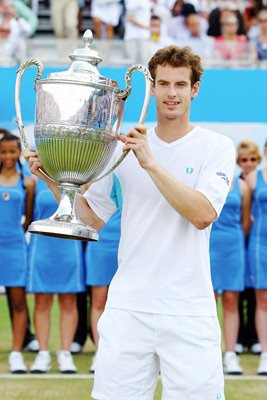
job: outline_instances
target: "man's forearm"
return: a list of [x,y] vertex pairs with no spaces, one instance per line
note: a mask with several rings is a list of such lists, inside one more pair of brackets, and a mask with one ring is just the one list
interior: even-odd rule
[[207,198],[200,192],[185,185],[170,174],[156,162],[153,162],[146,170],[157,187],[169,203],[179,214],[190,222],[199,229],[203,229],[210,225],[216,217],[216,213],[213,207]]
[[58,185],[55,183],[51,181],[46,181],[46,183],[48,187],[52,192],[53,195],[58,203],[60,202],[60,192],[58,188]]
[[85,224],[90,226],[94,228],[98,231],[105,225],[104,221],[98,217],[88,204],[86,198],[82,195],[78,195],[76,199],[75,208],[75,209],[80,220]]

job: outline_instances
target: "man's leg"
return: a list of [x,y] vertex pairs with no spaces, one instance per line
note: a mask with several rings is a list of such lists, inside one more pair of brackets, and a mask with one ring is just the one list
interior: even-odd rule
[[155,351],[155,336],[154,325],[155,315],[147,313],[132,312],[127,310],[113,309],[107,308],[99,319],[98,329],[100,338],[96,364],[94,387],[92,394],[93,398],[99,400],[152,400],[157,382],[159,371],[159,361]]
[[224,400],[224,378],[223,374],[220,333],[220,329],[218,321],[216,317],[174,316],[157,315],[157,325],[156,346],[160,361],[161,376],[163,389],[162,396],[162,400]]

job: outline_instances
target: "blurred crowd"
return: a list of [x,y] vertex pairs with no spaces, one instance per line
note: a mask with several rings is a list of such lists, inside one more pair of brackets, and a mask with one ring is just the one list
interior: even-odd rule
[[119,39],[123,41],[125,56],[139,63],[146,63],[150,56],[159,48],[169,44],[175,44],[179,46],[190,46],[196,53],[200,55],[207,66],[235,66],[239,67],[264,66],[267,59],[267,0],[42,0],[0,0],[0,19],[1,55],[0,64],[7,63],[4,59],[12,59],[13,63],[19,62],[26,56],[27,38],[38,35],[38,17],[40,8],[49,10],[52,29],[56,38],[78,38],[84,28],[83,20],[85,11],[89,12],[90,18],[90,26],[93,30],[95,38],[101,40],[106,39],[110,40]]

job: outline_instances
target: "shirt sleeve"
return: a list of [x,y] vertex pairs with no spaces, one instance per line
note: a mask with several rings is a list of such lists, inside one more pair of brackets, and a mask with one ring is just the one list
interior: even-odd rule
[[[101,219],[106,223],[111,216],[115,213],[118,207],[112,199],[112,195],[114,183],[114,175],[111,171],[107,176],[92,184],[92,186],[84,193],[84,197],[85,197],[89,205],[96,214]],[[100,175],[104,175],[115,163],[116,157],[114,153],[111,159],[105,169]]]
[[230,139],[226,138],[222,143],[218,143],[209,153],[206,159],[196,184],[195,189],[202,193],[209,200],[216,212],[218,218],[223,207],[232,182],[235,168],[235,148],[233,143]]

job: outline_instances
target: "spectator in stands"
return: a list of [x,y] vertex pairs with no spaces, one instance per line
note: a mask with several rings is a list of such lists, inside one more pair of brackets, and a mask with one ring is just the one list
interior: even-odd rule
[[258,14],[257,18],[259,26],[259,32],[257,36],[253,39],[251,39],[251,43],[253,43],[256,48],[257,53],[257,57],[259,61],[266,61],[267,59],[267,9],[262,9]]
[[118,26],[122,12],[122,5],[120,0],[91,0],[91,15],[93,18],[93,27],[96,39],[103,39],[101,38],[112,39],[114,36],[114,27]]
[[246,34],[245,33],[243,20],[243,16],[240,11],[237,3],[233,1],[224,0],[219,2],[217,7],[211,11],[208,19],[209,27],[207,32],[209,36],[213,36],[216,37],[222,35],[222,30],[221,21],[223,17],[227,14],[233,14],[237,17],[238,23],[238,27],[237,34],[242,35]]
[[124,38],[125,48],[125,52],[128,58],[133,62],[142,63],[146,64],[149,57],[150,28],[151,10],[150,0],[125,0],[125,33]]
[[157,15],[153,15],[151,16],[150,27],[151,34],[150,45],[150,55],[154,54],[157,50],[173,43],[173,39],[168,36],[166,32],[166,27],[164,23],[162,23],[161,18]]
[[206,34],[206,33],[202,31],[201,26],[201,17],[197,14],[189,14],[185,19],[185,24],[186,30],[183,37],[178,40],[178,44],[182,46],[187,46],[191,47],[193,51],[197,54],[203,59],[208,60],[212,58],[213,51],[214,39]]
[[264,8],[264,5],[263,0],[249,0],[246,2],[249,4],[245,7],[244,14],[244,27],[246,32],[249,39],[251,39],[258,35],[259,31],[258,23],[258,19],[257,16],[259,11]]
[[236,15],[227,13],[222,15],[221,23],[222,35],[216,37],[214,48],[214,58],[221,60],[250,60],[252,61],[256,59],[256,55],[254,47],[250,46],[248,41],[245,35],[238,35],[238,19]]
[[[183,0],[179,0],[174,3],[172,10],[173,16],[170,21],[168,25],[168,35],[174,40],[178,43],[181,38],[187,34],[187,28],[185,24],[185,20],[187,16],[194,13],[196,14],[196,11],[193,5],[189,3],[185,3]],[[208,24],[206,19],[200,16],[201,32],[206,33],[208,28]]]
[[191,13],[197,12],[194,6],[190,3],[183,0],[176,0],[173,5],[172,10],[171,8],[172,17],[185,16]]
[[61,38],[78,39],[78,22],[79,4],[79,0],[51,0],[51,16],[54,32],[57,38]]
[[1,42],[0,61],[2,65],[4,64],[9,65],[20,63],[26,56],[26,37],[29,30],[29,25],[26,20],[22,18],[18,18],[15,10],[11,4],[5,1],[1,0],[0,3],[0,34]]
[[163,24],[167,24],[169,21],[172,15],[171,14],[171,7],[169,7],[167,3],[163,0],[151,0],[151,11],[152,15],[160,17],[161,23]]
[[23,1],[19,0],[6,0],[10,3],[11,3],[15,10],[17,15],[28,23],[28,27],[27,32],[24,32],[30,37],[34,35],[38,27],[38,18],[36,15]]

